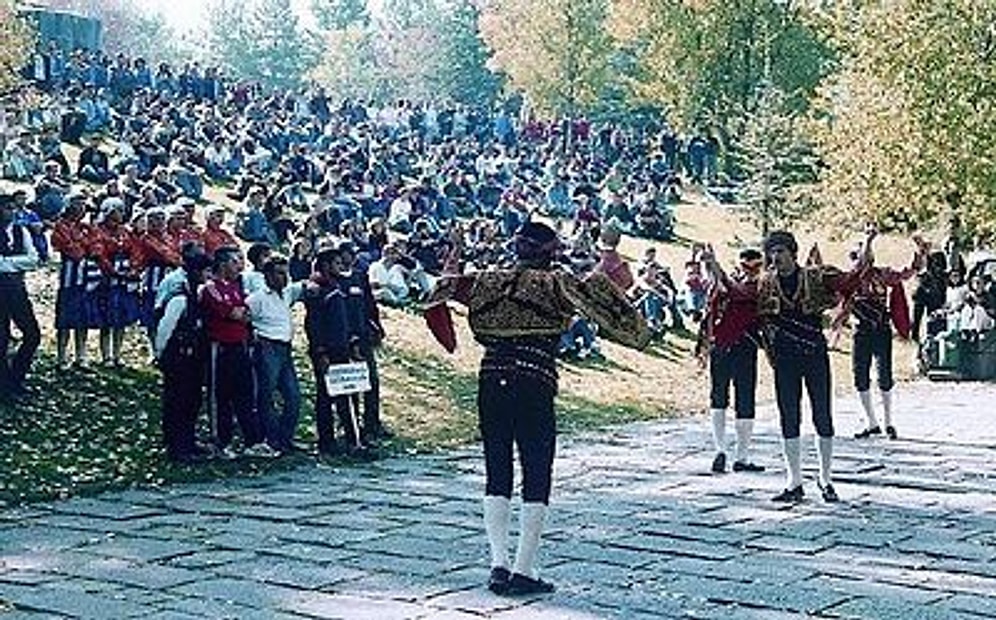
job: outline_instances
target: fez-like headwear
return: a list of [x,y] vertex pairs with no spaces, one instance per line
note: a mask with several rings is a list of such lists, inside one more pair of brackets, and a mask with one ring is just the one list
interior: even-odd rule
[[769,233],[765,239],[763,246],[765,254],[770,253],[775,247],[782,247],[794,254],[798,254],[798,244],[793,234],[787,231],[780,230]]
[[555,230],[545,224],[537,222],[527,222],[519,228],[514,238],[514,246],[516,257],[521,261],[549,262],[561,246],[559,238]]

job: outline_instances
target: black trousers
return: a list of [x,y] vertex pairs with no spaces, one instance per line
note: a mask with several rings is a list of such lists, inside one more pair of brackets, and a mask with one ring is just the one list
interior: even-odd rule
[[[22,280],[18,282],[17,277],[4,274],[0,276],[0,388],[18,387],[22,386],[35,354],[40,344],[41,334],[27,290]],[[23,335],[19,346],[12,359],[8,360],[8,350],[10,342],[12,322]]]
[[365,362],[369,365],[371,389],[363,394],[363,432],[368,433],[377,433],[381,430],[380,406],[379,375],[375,351],[372,347],[366,347],[361,350]]
[[480,378],[478,396],[479,426],[483,440],[486,471],[486,494],[511,498],[513,485],[513,443],[518,450],[522,475],[522,501],[548,503],[552,485],[552,467],[554,458],[556,437],[556,424],[554,412],[555,389],[538,379],[509,374],[505,376],[489,376]]
[[246,344],[233,344],[211,343],[211,362],[209,366],[209,386],[213,417],[212,428],[218,447],[228,447],[233,437],[235,420],[238,420],[244,444],[249,447],[263,441],[263,431],[255,406],[255,391],[252,365],[249,348]]
[[800,434],[802,389],[804,384],[808,394],[815,428],[819,437],[832,437],[834,433],[831,412],[831,377],[829,356],[825,350],[806,355],[776,355],[774,368],[776,397],[779,411],[782,434],[785,439],[798,438]]
[[[330,396],[327,391],[324,369],[320,365],[317,356],[312,356],[312,367],[315,378],[316,389],[315,414],[319,448],[321,452],[335,452],[337,448],[335,425],[335,418],[338,418],[340,426],[343,430],[345,441],[348,446],[356,446],[359,442],[358,430],[359,424],[359,418],[356,413],[357,402],[349,395]],[[333,364],[349,362],[348,357],[342,358],[334,358],[329,361]],[[373,369],[371,369],[371,382],[373,385]],[[333,416],[333,407],[336,412]]]
[[885,391],[891,390],[894,384],[892,368],[892,333],[889,327],[875,330],[861,330],[855,331],[853,339],[852,362],[854,385],[857,391],[862,392],[868,391],[871,385],[870,372],[873,359],[876,365],[877,382],[880,390]]
[[724,409],[729,406],[731,382],[735,391],[735,410],[737,419],[753,419],[755,415],[758,347],[750,338],[743,338],[730,347],[713,347],[710,353],[710,378],[711,382],[710,405],[711,409]]
[[169,457],[175,459],[190,455],[194,452],[196,420],[203,401],[204,360],[191,357],[163,363],[162,429],[165,446]]

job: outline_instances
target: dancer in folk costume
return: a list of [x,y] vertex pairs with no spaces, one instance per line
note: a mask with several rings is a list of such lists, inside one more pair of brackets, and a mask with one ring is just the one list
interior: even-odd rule
[[179,249],[167,234],[165,210],[156,206],[145,213],[146,225],[145,233],[136,239],[143,257],[142,266],[142,302],[141,323],[146,329],[150,343],[154,346],[157,319],[155,309],[155,303],[160,285],[167,273],[179,267],[182,261]]
[[200,234],[200,239],[208,256],[213,257],[214,253],[218,248],[225,247],[238,247],[239,243],[235,236],[229,231],[224,228],[224,218],[226,211],[224,207],[217,205],[212,205],[206,209],[206,226],[204,231]]
[[101,285],[91,304],[90,317],[95,318],[100,328],[100,347],[103,364],[122,365],[121,352],[125,329],[138,321],[141,315],[141,306],[139,292],[140,286],[142,255],[140,247],[134,235],[123,223],[123,202],[119,199],[109,199],[104,201],[99,223],[94,229],[91,251],[96,255],[103,277]]
[[[867,419],[867,427],[855,434],[855,438],[862,439],[881,434],[882,430],[877,418],[872,400],[870,370],[874,359],[884,415],[885,432],[889,439],[896,439],[898,435],[892,421],[892,400],[894,384],[892,366],[892,353],[893,325],[901,338],[908,339],[911,334],[909,311],[902,283],[917,274],[925,263],[929,248],[921,238],[914,236],[917,248],[910,266],[900,271],[875,265],[873,253],[869,250],[857,289],[842,301],[840,314],[844,319],[851,314],[856,320],[853,334],[852,365],[855,387]],[[851,258],[855,263],[861,259],[859,248],[851,252]]]
[[801,266],[798,262],[798,246],[794,236],[785,230],[769,233],[764,242],[764,250],[770,269],[761,276],[758,287],[758,311],[763,321],[768,349],[774,368],[776,396],[779,411],[787,473],[787,488],[772,499],[778,502],[800,502],[804,495],[801,472],[801,453],[800,434],[802,385],[806,385],[817,435],[816,447],[819,458],[818,484],[825,502],[838,502],[839,498],[831,479],[834,428],[831,410],[831,378],[828,344],[823,331],[823,313],[836,305],[838,298],[853,292],[864,268],[871,243],[878,231],[870,227],[854,269],[847,273],[828,265],[816,264]]
[[[541,223],[525,223],[514,238],[517,263],[514,268],[457,276],[459,248],[454,251],[445,276],[432,294],[426,314],[428,324],[439,341],[451,352],[456,344],[446,300],[453,300],[468,306],[470,326],[476,340],[485,347],[479,375],[478,409],[486,466],[486,494],[484,500],[484,519],[492,556],[488,588],[497,593],[520,594],[551,592],[554,585],[536,578],[535,563],[551,491],[556,429],[554,403],[558,380],[555,357],[559,338],[577,311],[597,322],[606,336],[629,346],[644,347],[652,335],[646,323],[620,290],[605,275],[597,274],[584,281],[550,267],[560,246],[555,230]],[[513,445],[518,446],[523,478],[518,548],[514,565],[509,565],[508,542],[513,473]]]
[[[181,207],[174,205],[165,207],[167,225],[166,236],[173,247],[179,250],[185,242],[193,239],[187,226],[187,212]],[[196,241],[200,242],[199,237]]]
[[68,368],[71,363],[66,356],[70,335],[74,337],[75,363],[81,366],[87,366],[87,341],[88,329],[100,327],[99,322],[95,321],[88,311],[88,299],[95,296],[101,279],[99,263],[93,250],[94,227],[83,220],[86,213],[86,201],[82,195],[77,194],[70,197],[66,207],[53,227],[51,235],[51,244],[61,257],[55,314],[57,357],[60,368]]
[[749,452],[755,416],[759,323],[757,311],[757,280],[764,261],[761,252],[755,249],[745,249],[739,253],[739,268],[730,276],[719,267],[710,248],[701,256],[711,275],[711,289],[707,307],[700,353],[708,356],[710,376],[710,408],[713,436],[716,453],[711,468],[714,473],[726,472],[726,410],[729,404],[731,382],[735,391],[735,409],[736,451],[732,469],[736,472],[762,472],[765,468],[751,462]]

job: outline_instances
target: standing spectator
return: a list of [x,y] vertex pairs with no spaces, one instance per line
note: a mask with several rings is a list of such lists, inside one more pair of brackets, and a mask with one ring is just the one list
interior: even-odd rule
[[89,300],[91,304],[90,317],[95,318],[100,328],[100,345],[103,364],[122,365],[121,353],[125,329],[139,320],[141,312],[139,292],[140,272],[142,259],[141,250],[134,235],[123,223],[123,202],[119,199],[109,199],[104,202],[100,219],[89,248],[97,257],[102,275],[102,281],[98,293]]
[[[0,194],[0,398],[18,398],[26,394],[25,379],[35,353],[40,343],[40,331],[24,280],[24,274],[38,266],[38,256],[30,235],[26,228],[14,223],[14,211],[11,197]],[[12,359],[8,361],[11,322],[19,329],[22,335],[21,343]]]
[[[343,452],[352,455],[362,457],[369,455],[369,450],[362,445],[358,419],[349,396],[341,395],[334,397],[328,394],[325,378],[330,365],[360,361],[354,338],[351,332],[347,299],[348,290],[344,291],[340,285],[340,276],[345,270],[342,248],[332,247],[319,250],[315,260],[315,273],[305,291],[306,320],[305,325],[316,388],[315,413],[320,455],[335,456]],[[344,448],[337,442],[333,415],[333,406],[347,444]]]
[[205,250],[209,256],[213,256],[214,252],[221,247],[230,246],[238,247],[238,242],[234,235],[223,227],[226,211],[224,207],[217,205],[210,205],[205,211],[206,225],[201,237],[202,242]]
[[195,442],[196,420],[202,404],[204,369],[207,356],[207,342],[202,309],[198,301],[198,288],[205,280],[205,274],[212,262],[203,254],[189,254],[181,271],[186,276],[180,290],[173,293],[166,303],[155,337],[155,352],[158,365],[163,372],[162,423],[163,436],[168,458],[175,463],[186,463],[201,456]]
[[[256,399],[258,414],[263,426],[267,442],[273,449],[285,453],[293,450],[293,440],[299,416],[301,395],[292,355],[293,329],[291,306],[302,299],[304,283],[289,283],[288,259],[278,255],[271,255],[262,263],[262,272],[265,279],[265,287],[249,295],[246,300],[255,334],[254,360],[256,384]],[[283,402],[282,415],[274,415],[274,391],[279,393]]]
[[201,299],[210,347],[208,374],[209,401],[213,434],[217,448],[229,457],[235,456],[230,446],[234,432],[234,419],[238,419],[246,454],[250,456],[271,457],[277,455],[264,441],[264,434],[258,419],[254,405],[252,366],[249,350],[250,316],[239,276],[242,270],[242,256],[237,247],[223,247],[216,251],[214,257],[214,278],[205,284]]
[[69,365],[66,354],[70,333],[74,338],[76,363],[81,366],[87,366],[87,354],[86,349],[88,328],[93,326],[88,319],[86,306],[88,275],[96,265],[88,248],[89,240],[94,233],[93,228],[83,220],[85,213],[83,197],[78,195],[72,197],[62,215],[53,228],[51,239],[54,249],[60,253],[61,261],[56,301],[55,319],[57,352],[57,361],[61,369]]

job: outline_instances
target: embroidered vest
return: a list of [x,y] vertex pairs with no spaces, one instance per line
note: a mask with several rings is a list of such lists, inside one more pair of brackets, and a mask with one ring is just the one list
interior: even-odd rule
[[[799,267],[799,287],[798,298],[799,310],[804,314],[819,314],[835,306],[836,302],[835,296],[832,290],[823,283],[828,269],[827,267]],[[786,302],[781,293],[779,285],[777,271],[768,271],[760,276],[758,288],[759,297],[758,308],[759,315],[770,316],[777,315],[788,308],[782,307]]]

